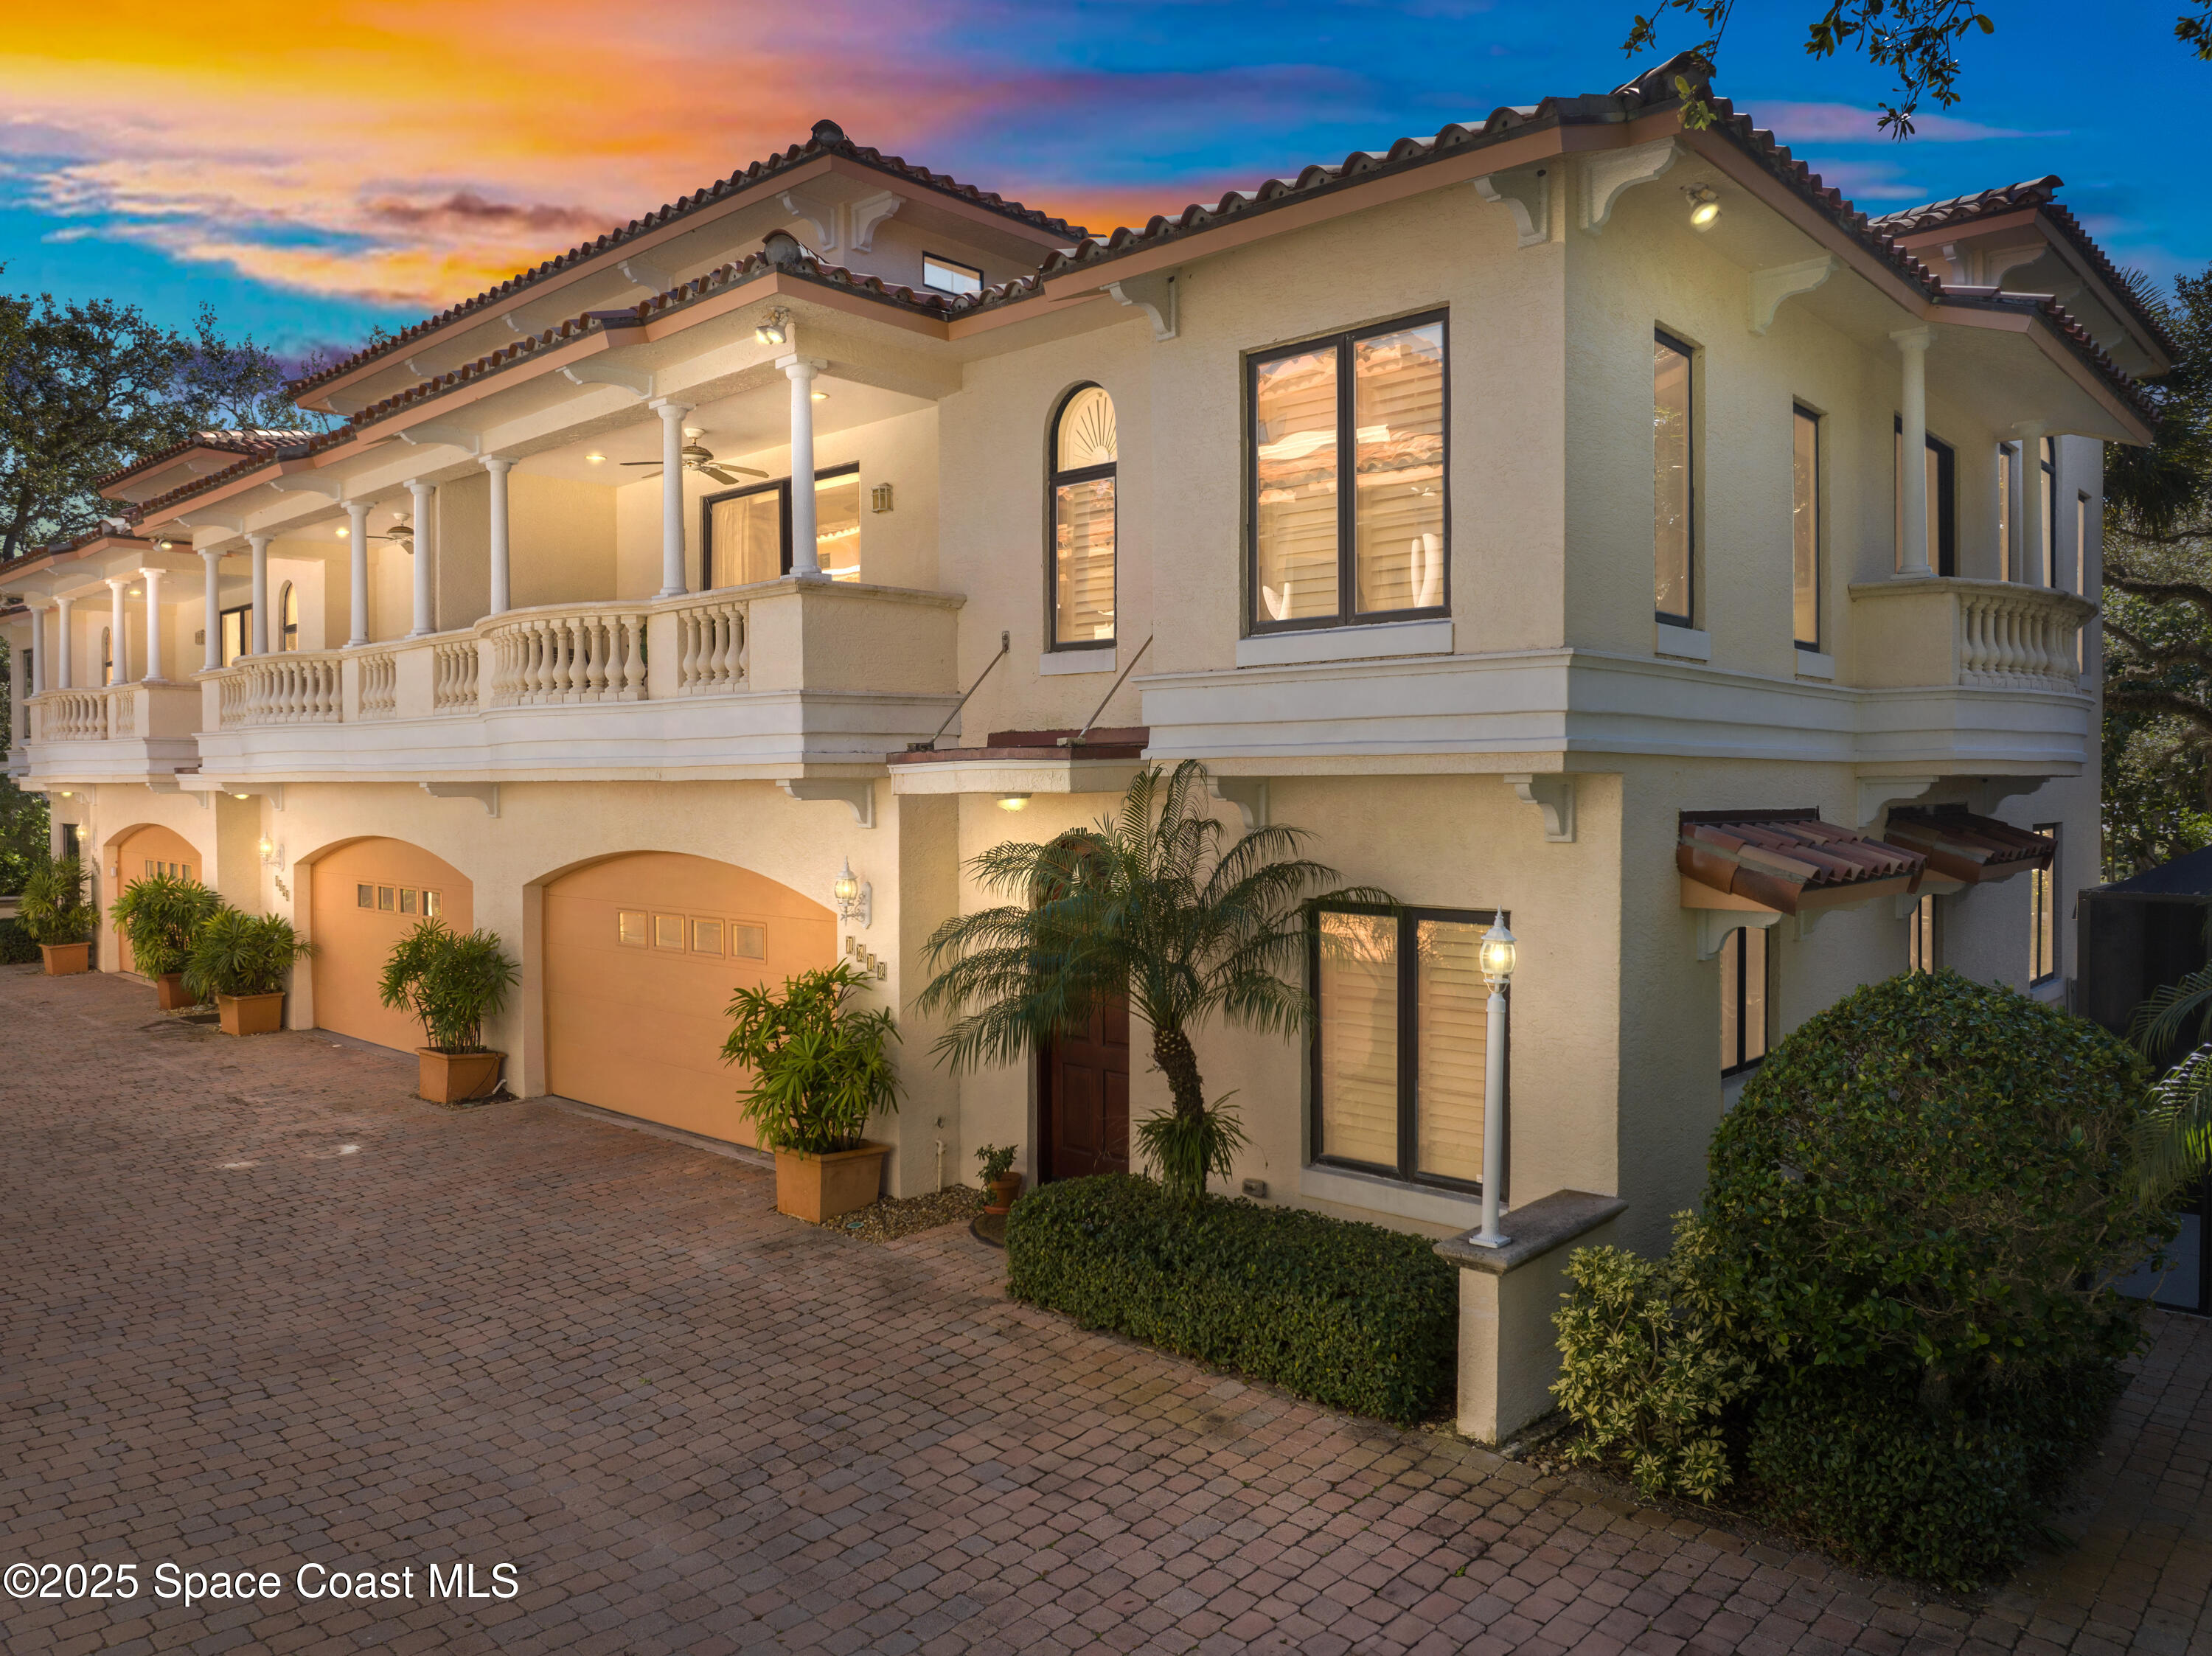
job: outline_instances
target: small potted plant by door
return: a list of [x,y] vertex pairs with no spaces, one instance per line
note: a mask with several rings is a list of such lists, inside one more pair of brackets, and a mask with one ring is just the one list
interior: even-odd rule
[[110,915],[130,945],[134,966],[140,974],[155,980],[161,1010],[178,1010],[198,1004],[198,998],[183,988],[183,971],[198,927],[224,907],[219,895],[196,880],[172,875],[153,875],[131,883],[111,906]]
[[988,1193],[984,1212],[992,1216],[1006,1216],[1020,1193],[1025,1176],[1012,1168],[1018,1149],[1013,1146],[994,1146],[987,1143],[979,1147],[975,1155],[982,1165],[981,1183]]
[[99,918],[96,907],[85,901],[83,870],[77,858],[69,858],[42,862],[27,878],[17,919],[23,931],[40,947],[46,975],[64,975],[82,973],[89,969],[91,935]]
[[747,1065],[751,1077],[739,1094],[743,1114],[756,1125],[761,1143],[775,1153],[777,1210],[818,1223],[875,1202],[881,1189],[883,1160],[891,1147],[863,1137],[871,1113],[896,1112],[897,1081],[887,1047],[900,1037],[888,1009],[864,1010],[848,1004],[872,981],[843,961],[787,980],[781,990],[739,988],[727,1010],[735,1024],[723,1051],[724,1062]]
[[293,963],[312,953],[312,945],[298,937],[288,920],[279,915],[252,916],[226,907],[204,922],[197,931],[183,974],[185,990],[200,999],[215,999],[223,1033],[237,1036],[273,1033],[282,1028],[285,980]]
[[449,1105],[489,1098],[500,1085],[505,1054],[483,1045],[483,1025],[500,1012],[520,973],[496,934],[483,929],[461,935],[435,918],[424,920],[392,947],[379,987],[383,1005],[410,1012],[422,1026],[426,1045],[418,1048],[418,1095],[429,1102]]

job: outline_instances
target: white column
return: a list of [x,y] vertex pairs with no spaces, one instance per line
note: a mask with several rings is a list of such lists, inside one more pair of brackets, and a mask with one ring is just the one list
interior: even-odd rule
[[209,549],[199,551],[204,565],[204,604],[205,615],[203,670],[217,670],[222,665],[220,567],[222,554],[219,549]]
[[434,569],[434,538],[432,519],[435,492],[434,484],[410,479],[406,484],[413,500],[413,622],[409,637],[425,637],[435,632]]
[[31,693],[37,695],[49,688],[48,649],[46,636],[48,605],[34,604],[31,606],[33,627]]
[[125,599],[130,577],[106,577],[112,595],[111,615],[111,634],[112,644],[108,682],[111,686],[123,684],[130,677],[127,627]]
[[828,365],[818,360],[792,356],[778,361],[791,382],[791,521],[792,574],[801,579],[823,579],[818,560],[814,476],[815,469],[811,387],[815,375]]
[[272,537],[265,534],[248,534],[251,554],[251,617],[247,653],[257,656],[268,654],[268,627],[269,592],[267,552]]
[[498,615],[511,608],[508,474],[514,463],[510,458],[487,456],[479,461],[489,476],[489,613]]
[[369,507],[366,501],[348,501],[350,585],[350,633],[348,647],[361,647],[371,641],[368,635],[368,520]]
[[2044,421],[2016,422],[2011,429],[2021,443],[2018,469],[2021,475],[2020,544],[2021,579],[2029,584],[2044,585],[2046,565],[2046,549],[2053,528],[2045,517],[2046,493],[2041,464],[2042,440],[2048,428]]
[[147,639],[145,682],[163,682],[164,672],[161,628],[161,582],[165,571],[156,567],[144,567],[139,571],[145,582],[145,605]]
[[661,399],[651,403],[662,422],[662,469],[663,498],[662,528],[663,585],[656,597],[668,598],[685,594],[684,470],[682,451],[685,444],[682,421],[691,410],[690,406]]
[[1890,336],[1899,347],[1903,361],[1899,411],[1902,430],[1897,481],[1901,512],[1897,573],[1903,578],[1931,575],[1927,516],[1925,354],[1933,339],[1933,329],[1919,327],[1894,331]]
[[72,616],[73,598],[63,597],[57,600],[57,647],[54,660],[55,672],[46,676],[45,682],[47,688],[69,688],[73,682],[72,664]]

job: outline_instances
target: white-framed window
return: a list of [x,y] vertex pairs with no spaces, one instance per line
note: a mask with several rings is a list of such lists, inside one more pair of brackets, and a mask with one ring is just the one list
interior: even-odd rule
[[983,284],[983,273],[980,269],[935,254],[925,252],[923,256],[923,282],[927,287],[958,295],[980,294]]
[[1654,500],[1655,609],[1657,620],[1686,627],[1694,624],[1695,412],[1693,403],[1694,348],[1662,331],[1655,330],[1652,419]]

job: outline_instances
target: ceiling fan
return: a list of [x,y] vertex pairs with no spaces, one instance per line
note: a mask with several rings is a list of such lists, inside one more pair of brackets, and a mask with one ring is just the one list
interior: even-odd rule
[[[735,484],[743,477],[766,479],[768,473],[720,463],[712,452],[696,440],[705,433],[698,428],[686,428],[685,434],[687,441],[680,452],[683,466],[724,483]],[[627,467],[649,466],[659,470],[664,462],[655,459],[621,463]]]

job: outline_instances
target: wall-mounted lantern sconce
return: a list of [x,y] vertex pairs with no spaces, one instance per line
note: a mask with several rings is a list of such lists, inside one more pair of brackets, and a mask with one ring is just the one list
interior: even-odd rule
[[841,920],[854,921],[864,929],[872,925],[872,886],[854,877],[848,858],[832,887]]
[[1483,1125],[1484,1149],[1480,1231],[1470,1240],[1476,1245],[1492,1248],[1502,1247],[1512,1240],[1498,1232],[1498,1211],[1504,1156],[1504,1119],[1506,991],[1516,963],[1517,941],[1500,915],[1483,935],[1479,953],[1480,968],[1490,989],[1487,1007]]
[[258,842],[258,850],[261,863],[282,871],[286,864],[285,850],[283,846],[264,836]]

